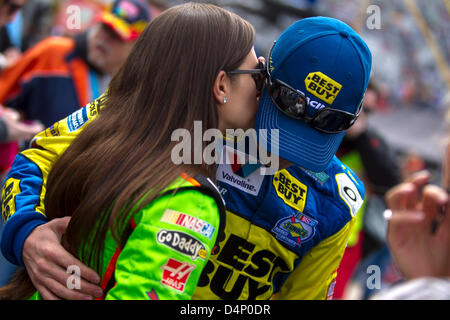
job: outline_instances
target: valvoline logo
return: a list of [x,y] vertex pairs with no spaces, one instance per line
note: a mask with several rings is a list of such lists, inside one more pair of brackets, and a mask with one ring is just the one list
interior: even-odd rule
[[342,85],[321,72],[317,71],[315,72],[309,73],[305,80],[305,84],[307,91],[323,101],[331,105],[341,90],[342,89]]
[[242,164],[236,152],[229,152],[228,156],[232,159],[231,167],[234,174],[236,174],[240,176],[241,177],[246,178],[257,169],[262,166],[258,163],[255,164],[249,163]]

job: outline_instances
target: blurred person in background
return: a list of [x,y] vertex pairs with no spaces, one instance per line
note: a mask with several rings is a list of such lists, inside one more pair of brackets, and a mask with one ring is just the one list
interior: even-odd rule
[[111,75],[117,71],[128,55],[135,41],[143,30],[150,19],[150,14],[148,6],[139,0],[115,0],[108,10],[99,14],[97,23],[86,32],[78,35],[73,38],[51,37],[42,41],[26,52],[20,60],[13,66],[3,71],[0,77],[0,102],[23,112],[26,119],[39,119],[45,126],[49,126],[93,100],[106,90]]
[[[150,19],[150,10],[145,4],[137,0],[115,0],[108,11],[101,12],[98,17],[98,23],[87,31],[72,38],[52,37],[44,40],[26,52],[18,62],[0,73],[0,102],[9,107],[0,109],[0,136],[4,142],[22,139],[28,140],[43,129],[42,123],[47,127],[83,106],[105,91],[112,74],[118,70],[127,57],[133,45]],[[8,171],[19,149],[17,142],[0,144],[0,163],[3,176]],[[0,253],[0,285],[5,283],[11,275],[9,265]],[[10,2],[19,0],[4,0],[5,8],[1,7],[2,21],[7,22],[11,15]],[[39,122],[19,122],[19,113],[13,109],[20,111],[25,120],[38,118]]]
[[376,83],[371,79],[365,94],[363,111],[356,122],[346,133],[337,153],[337,157],[345,164],[351,168],[364,183],[366,187],[366,193],[362,209],[358,212],[357,221],[354,226],[343,258],[338,271],[338,276],[335,289],[335,299],[343,298],[345,289],[359,263],[371,253],[380,249],[385,244],[386,224],[381,214],[385,208],[384,197],[386,191],[401,182],[401,174],[396,155],[379,133],[369,127],[368,118],[372,112],[376,112],[381,93]]
[[[12,109],[0,105],[0,181],[2,181],[6,173],[9,169],[15,156],[19,150],[18,141],[27,141],[44,128],[40,123],[34,122],[28,123],[22,121],[20,113]],[[12,43],[5,25],[12,22],[21,8],[28,2],[25,0],[0,0],[0,75],[2,70],[16,63],[20,56],[20,50],[14,47]]]
[[[23,140],[30,140],[36,134],[43,129],[43,126],[37,123],[28,124],[21,121],[20,115],[17,111],[4,107],[0,105],[0,181],[2,181],[10,167],[14,158],[18,151],[18,145],[16,141]],[[17,12],[26,2],[26,0],[0,0],[0,71],[6,66],[14,62],[8,54],[3,55],[3,52],[11,46],[5,26],[8,22],[12,21]],[[0,255],[0,284],[6,281],[10,273],[14,270],[14,266],[10,264]],[[0,229],[4,223],[0,222]]]
[[[26,122],[22,121],[20,113],[15,110],[0,105],[0,181],[2,181],[10,167],[16,154],[19,150],[18,142],[29,140],[36,134],[44,128],[39,122]],[[20,58],[20,51],[12,45],[6,28],[6,24],[12,22],[19,11],[26,3],[27,0],[0,0],[0,75],[3,69],[13,65]]]
[[450,170],[450,144],[448,144],[446,150],[443,164],[442,187],[428,184],[431,175],[427,172],[416,173],[410,180],[392,188],[386,195],[386,200],[389,210],[385,210],[385,216],[388,221],[387,241],[395,263],[406,280],[382,289],[373,299],[393,300],[402,299],[429,299],[433,300],[437,299],[450,300],[450,209],[449,204]]
[[[450,299],[449,275],[440,275],[432,270],[424,271],[447,261],[447,271],[450,270],[449,263],[450,246],[448,218],[448,204],[445,200],[445,192],[449,193],[450,181],[450,146],[449,142],[450,114],[449,109],[446,119],[446,130],[442,139],[443,145],[447,145],[443,163],[441,167],[443,192],[430,183],[439,184],[432,171],[426,170],[424,165],[410,167],[415,170],[408,170],[406,175],[402,176],[403,183],[396,185],[385,193],[385,203],[391,211],[386,222],[385,243],[381,249],[372,253],[361,262],[348,286],[344,298],[352,299]],[[376,287],[374,282],[368,285],[373,279],[374,265],[380,273],[377,274]],[[442,257],[437,260],[436,256]]]
[[5,25],[12,22],[21,8],[27,3],[27,0],[0,0],[0,71],[14,64],[20,57],[20,50],[14,47],[12,43],[6,27]]

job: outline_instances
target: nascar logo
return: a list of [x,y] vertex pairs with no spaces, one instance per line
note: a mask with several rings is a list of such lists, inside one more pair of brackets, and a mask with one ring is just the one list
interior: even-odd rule
[[177,225],[193,231],[202,235],[210,239],[211,239],[216,229],[210,224],[198,218],[193,217],[186,214],[169,209],[166,209],[161,219],[162,222],[168,223],[173,225]]

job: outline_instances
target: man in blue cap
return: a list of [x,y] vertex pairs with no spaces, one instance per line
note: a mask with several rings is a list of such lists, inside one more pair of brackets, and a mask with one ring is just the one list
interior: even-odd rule
[[[217,170],[217,180],[227,208],[225,229],[202,274],[193,298],[201,299],[324,299],[332,297],[336,274],[356,215],[363,202],[364,188],[360,180],[334,156],[346,129],[352,125],[359,115],[362,99],[369,80],[371,61],[370,51],[359,36],[347,25],[335,19],[318,17],[301,20],[289,27],[276,42],[268,59],[267,82],[261,100],[256,122],[257,130],[266,129],[269,133],[267,141],[259,141],[260,145],[266,145],[269,151],[283,159],[281,163],[290,163],[290,167],[278,171],[271,175],[262,175],[256,165],[251,172],[236,164],[222,163]],[[32,230],[19,231],[24,228],[9,217],[2,241],[2,250],[10,257],[21,257],[23,244]],[[64,229],[63,225],[53,236],[39,239],[33,245],[43,247],[43,241],[54,247]],[[4,188],[3,205],[7,205],[21,194],[9,187],[6,181]],[[81,276],[88,281],[95,277],[92,271],[81,264]],[[95,295],[93,286],[83,281],[82,292]],[[71,260],[66,257],[57,259],[59,267],[69,265]],[[279,134],[279,142],[269,137],[276,129]],[[24,210],[16,206],[14,212],[10,211],[11,217]],[[48,291],[52,287],[41,281]],[[26,181],[21,181],[21,186],[25,187]],[[36,212],[37,220],[42,215]],[[45,275],[37,275],[45,280]]]
[[[369,81],[371,66],[371,53],[359,35],[343,22],[332,18],[316,17],[301,20],[290,26],[274,44],[267,62],[267,82],[261,98],[255,126],[258,131],[265,130],[267,134],[259,134],[259,144],[282,159],[279,164],[291,163],[287,168],[275,172],[273,176],[262,176],[258,170],[243,175],[231,165],[221,164],[218,168],[217,177],[227,208],[225,235],[211,256],[193,298],[215,299],[332,299],[338,265],[342,258],[356,215],[363,203],[364,185],[350,169],[343,164],[334,156],[346,131],[355,121],[361,111],[363,97]],[[243,188],[244,184],[251,187]]]

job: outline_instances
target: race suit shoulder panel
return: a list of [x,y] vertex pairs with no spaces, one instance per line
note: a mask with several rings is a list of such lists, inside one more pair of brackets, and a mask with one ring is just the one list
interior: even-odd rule
[[23,265],[21,256],[23,243],[33,228],[46,222],[44,203],[44,199],[48,174],[56,161],[82,130],[83,126],[96,118],[105,98],[103,96],[36,135],[31,142],[31,147],[17,155],[3,185],[2,192],[2,217],[5,223],[3,230],[1,242],[1,249],[4,256],[12,263],[18,265]]

